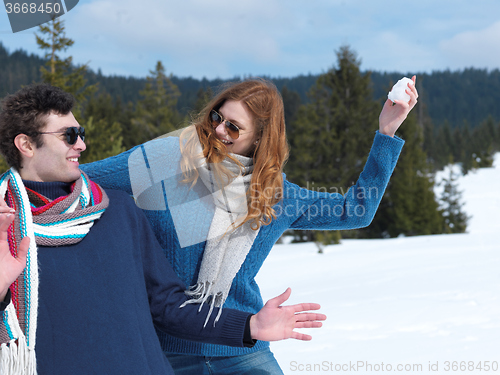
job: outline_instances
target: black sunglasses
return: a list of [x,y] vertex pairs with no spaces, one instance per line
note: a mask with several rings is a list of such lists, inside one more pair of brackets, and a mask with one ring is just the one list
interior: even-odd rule
[[73,145],[77,142],[78,136],[83,140],[81,141],[85,141],[85,131],[84,127],[80,126],[81,127],[71,127],[65,128],[67,129],[63,131],[49,132],[39,132],[39,134],[63,134],[66,136],[66,140],[69,145]]
[[240,129],[238,126],[229,121],[224,119],[219,113],[214,110],[212,110],[210,114],[210,118],[212,122],[212,125],[214,128],[224,122],[226,130],[229,136],[233,139],[238,139],[240,134]]

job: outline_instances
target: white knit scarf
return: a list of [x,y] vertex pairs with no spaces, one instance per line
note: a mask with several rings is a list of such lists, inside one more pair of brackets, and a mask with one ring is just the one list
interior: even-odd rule
[[[211,193],[214,200],[215,210],[204,252],[197,283],[188,289],[185,293],[192,298],[185,302],[181,307],[194,303],[201,303],[200,310],[205,302],[211,298],[209,311],[204,326],[207,324],[214,307],[222,307],[228,295],[233,280],[245,259],[259,231],[251,229],[250,222],[237,227],[246,218],[248,210],[247,205],[247,192],[249,188],[253,169],[252,158],[231,154],[233,158],[237,159],[243,166],[242,168],[227,157],[220,165],[235,175],[235,177],[224,183],[218,173],[214,173],[213,165],[207,164],[206,159],[202,159],[197,169],[204,184]],[[219,320],[222,311],[220,308],[213,325]]]

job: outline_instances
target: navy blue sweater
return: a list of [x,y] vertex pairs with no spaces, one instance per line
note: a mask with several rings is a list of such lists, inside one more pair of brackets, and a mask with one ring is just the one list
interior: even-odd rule
[[[250,314],[224,308],[221,320],[213,327],[213,319],[203,328],[207,310],[198,311],[199,305],[189,305],[179,310],[180,304],[185,301],[185,286],[175,274],[162,251],[144,215],[127,194],[119,191],[107,190],[110,201],[109,207],[83,240],[76,245],[55,247],[39,247],[38,254],[40,274],[38,322],[36,345],[38,371],[40,375],[77,374],[174,374],[161,349],[155,328],[185,339],[244,347],[243,341],[245,322]],[[36,190],[43,194],[41,190],[39,185]]]

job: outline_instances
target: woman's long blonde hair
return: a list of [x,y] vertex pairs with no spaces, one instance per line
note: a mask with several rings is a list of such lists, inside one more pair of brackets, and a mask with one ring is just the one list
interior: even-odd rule
[[[283,187],[282,171],[288,157],[289,150],[286,138],[283,101],[279,92],[273,83],[263,79],[252,79],[245,81],[227,84],[222,87],[222,91],[211,100],[196,117],[193,122],[195,131],[186,131],[181,136],[181,150],[184,156],[193,152],[194,144],[200,144],[207,162],[216,165],[220,163],[227,157],[238,163],[236,159],[232,158],[227,152],[226,147],[216,136],[210,116],[212,110],[218,111],[223,104],[228,100],[244,102],[252,116],[257,134],[258,142],[251,155],[254,167],[252,174],[251,183],[247,193],[248,213],[245,219],[238,226],[250,221],[252,229],[257,229],[262,225],[268,225],[276,216],[273,207],[281,198]],[[183,158],[181,165],[185,178],[184,182],[196,183],[198,176],[196,169],[192,167],[192,158]]]

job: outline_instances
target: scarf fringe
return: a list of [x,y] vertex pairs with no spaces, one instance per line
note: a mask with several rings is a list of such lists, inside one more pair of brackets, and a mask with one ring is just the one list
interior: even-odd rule
[[182,308],[189,304],[201,304],[197,312],[201,312],[203,305],[207,300],[211,298],[210,306],[208,314],[203,327],[205,328],[208,322],[215,306],[219,308],[218,313],[214,321],[214,327],[219,320],[222,313],[222,306],[226,298],[224,296],[222,292],[217,292],[215,295],[211,294],[211,290],[214,283],[208,282],[204,283],[198,283],[190,287],[185,292],[186,296],[193,297],[185,302],[179,307]]
[[1,344],[0,349],[0,375],[37,375],[36,362],[36,354],[34,348],[33,350],[28,348],[25,337],[23,336],[16,340],[12,340],[8,343]]

